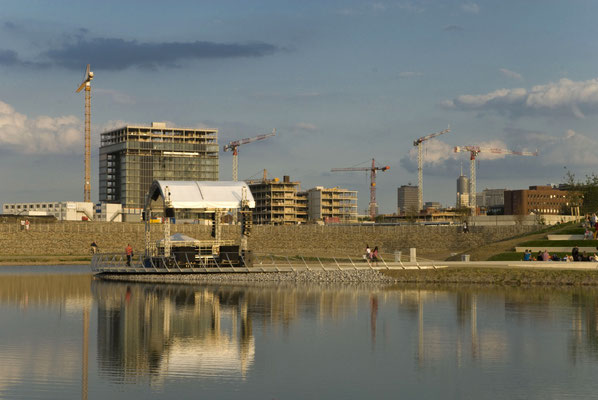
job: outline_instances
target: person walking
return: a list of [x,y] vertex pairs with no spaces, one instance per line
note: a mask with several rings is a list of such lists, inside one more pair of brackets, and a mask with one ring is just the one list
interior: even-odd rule
[[90,246],[91,248],[90,250],[92,254],[96,254],[98,250],[98,247],[95,241],[93,241]]
[[370,262],[371,260],[371,255],[372,257],[371,251],[371,247],[370,249],[369,244],[366,244],[365,254],[365,258],[366,262]]
[[376,263],[376,266],[378,263],[378,259],[379,255],[378,251],[378,247],[376,246],[373,251],[372,254],[372,261]]
[[133,249],[130,244],[128,244],[125,250],[127,259],[126,265],[130,267],[131,266],[131,262],[133,255]]

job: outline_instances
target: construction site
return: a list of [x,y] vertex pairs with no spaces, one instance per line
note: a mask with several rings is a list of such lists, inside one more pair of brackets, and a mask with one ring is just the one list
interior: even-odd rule
[[[83,202],[26,202],[3,204],[3,212],[27,216],[53,215],[60,220],[86,220],[135,222],[140,221],[147,191],[154,180],[183,181],[219,181],[219,157],[218,130],[169,127],[164,122],[152,122],[150,126],[128,125],[102,133],[99,151],[99,203],[94,205],[91,201],[90,155],[91,85],[94,75],[88,63],[83,79],[76,92],[84,91],[85,139],[84,189]],[[369,201],[366,215],[358,215],[358,191],[345,188],[316,186],[302,191],[301,182],[284,175],[282,179],[268,177],[265,169],[263,178],[246,180],[255,199],[256,208],[253,214],[253,224],[286,225],[312,223],[356,223],[360,221],[401,222],[405,219],[427,221],[457,221],[465,216],[459,210],[468,209],[467,217],[474,217],[487,211],[498,212],[527,209],[523,207],[505,206],[504,189],[486,189],[481,193],[476,193],[476,162],[480,154],[520,156],[537,156],[537,152],[520,151],[471,145],[454,147],[454,153],[469,153],[470,165],[469,177],[459,176],[455,207],[445,207],[434,201],[424,202],[423,172],[425,161],[424,147],[437,137],[451,132],[450,126],[443,130],[420,137],[412,142],[417,149],[417,186],[405,185],[398,187],[396,213],[380,216],[376,193],[376,177],[378,173],[389,171],[391,166],[377,164],[375,159],[371,158],[371,166],[356,166],[330,169],[335,173],[366,172],[369,176]],[[276,137],[276,128],[272,132],[231,141],[222,147],[223,152],[232,152],[232,182],[239,179],[239,147]],[[534,204],[531,210],[553,214],[558,212],[553,204]],[[558,193],[559,198],[564,199],[564,195]],[[479,207],[478,198],[483,204]]]

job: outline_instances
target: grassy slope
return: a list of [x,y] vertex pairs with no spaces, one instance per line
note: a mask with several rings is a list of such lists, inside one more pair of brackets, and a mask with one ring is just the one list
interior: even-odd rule
[[[530,234],[520,236],[471,249],[462,254],[470,254],[471,261],[482,261],[493,260],[498,261],[505,260],[510,261],[517,260],[521,260],[523,257],[522,253],[515,253],[514,248],[521,245],[521,243],[545,239],[547,234],[564,234],[563,231],[575,229],[579,229],[577,224],[573,223],[568,224],[548,227],[540,231]],[[446,259],[449,260],[460,260],[460,254]]]

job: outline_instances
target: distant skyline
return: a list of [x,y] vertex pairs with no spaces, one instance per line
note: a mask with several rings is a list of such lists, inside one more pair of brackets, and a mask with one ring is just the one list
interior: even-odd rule
[[[424,148],[424,202],[438,201],[447,206],[454,205],[460,167],[469,176],[468,154],[452,152],[455,145],[474,145],[540,152],[539,158],[479,154],[477,188],[523,189],[529,186],[561,182],[568,170],[581,179],[597,170],[598,50],[597,2],[589,0],[503,1],[292,1],[212,2],[178,1],[171,4],[149,1],[35,1],[19,2],[0,0],[0,182],[3,186],[0,202],[83,200],[83,93],[75,93],[89,62],[95,75],[92,85],[92,201],[98,201],[98,152],[100,132],[126,124],[149,125],[154,120],[181,127],[218,128],[220,149],[228,141],[278,130],[275,138],[239,147],[239,179],[259,178],[265,168],[271,177],[289,175],[306,189],[316,186],[341,187],[359,191],[359,213],[365,212],[370,198],[367,173],[330,172],[330,168],[367,166],[373,158],[392,169],[377,176],[377,195],[380,212],[396,212],[398,186],[417,183],[416,138],[450,127],[451,132],[427,143]],[[220,180],[231,180],[232,155],[220,151]]]

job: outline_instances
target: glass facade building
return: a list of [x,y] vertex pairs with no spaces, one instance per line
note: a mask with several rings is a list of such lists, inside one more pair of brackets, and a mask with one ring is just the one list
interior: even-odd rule
[[146,194],[154,180],[192,180],[217,181],[219,177],[219,150],[217,137],[218,131],[214,129],[201,129],[167,128],[164,123],[152,123],[152,126],[127,126],[101,134],[101,144],[99,156],[99,202],[118,203],[123,206],[123,212],[127,214],[137,214],[143,208]]

